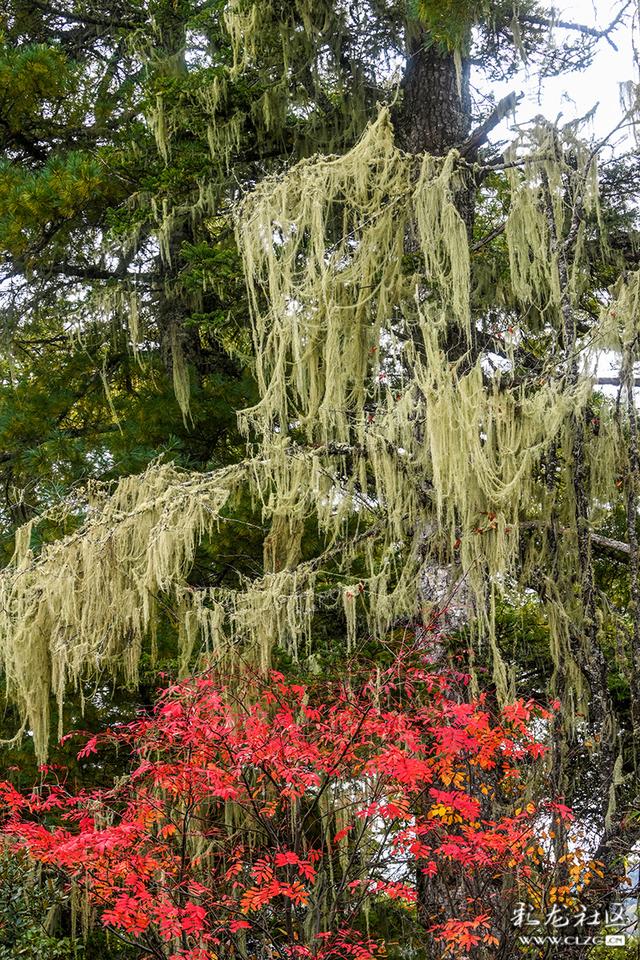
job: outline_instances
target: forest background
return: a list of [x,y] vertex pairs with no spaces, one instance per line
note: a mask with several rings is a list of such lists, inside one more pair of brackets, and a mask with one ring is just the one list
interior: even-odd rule
[[[637,236],[637,9],[623,1],[594,24],[590,5],[564,13],[530,2],[387,0],[366,2],[131,0],[109,4],[10,0],[0,18],[0,214],[2,343],[0,389],[0,654],[5,690],[2,759],[8,832],[25,842],[5,847],[0,874],[0,957],[376,956],[382,942],[390,955],[549,956],[550,946],[520,944],[509,920],[514,904],[604,911],[622,897],[633,903],[639,833],[637,755],[640,730],[640,557],[636,519],[640,460],[636,406],[640,288]],[[180,807],[198,750],[252,794],[258,744],[243,727],[246,766],[225,768],[215,744],[174,726],[135,726],[139,711],[185,703],[213,731],[238,722],[232,708],[220,717],[216,692],[275,721],[268,691],[279,688],[296,719],[299,751],[274,777],[282,791],[306,752],[320,749],[316,774],[334,803],[295,822],[286,798],[275,820],[246,823],[224,803],[196,816]],[[144,815],[123,788],[136,749],[159,765],[162,757],[162,734],[173,781],[143,783],[165,816],[131,846],[117,833],[122,858],[160,858],[137,892],[136,920],[119,899],[131,884],[95,846],[95,836]],[[225,872],[234,859],[263,893],[282,866],[287,882],[209,942],[218,914],[237,893],[207,887],[202,839],[225,836]],[[625,76],[597,75],[604,103],[593,118],[582,78],[619,49],[629,60]],[[548,83],[579,98],[544,120],[531,98]],[[347,751],[335,721],[328,745],[314,726],[319,705],[354,733]],[[389,764],[389,731],[402,731],[410,775]],[[416,845],[398,874],[398,838],[410,819]],[[176,924],[165,930],[145,902],[164,897]],[[98,752],[63,734],[108,731]],[[368,834],[355,830],[345,810],[373,810]],[[192,887],[167,882],[181,838],[180,866]],[[380,837],[379,808],[384,793],[392,854]],[[514,764],[487,774],[504,750],[524,751]],[[204,686],[178,685],[158,699],[158,690],[193,673]],[[562,956],[603,956],[602,949],[575,945]],[[387,724],[359,734],[383,703]],[[322,941],[338,915],[347,936]],[[449,755],[442,730],[467,738]],[[304,857],[326,833],[321,864]],[[70,856],[61,829],[84,837]],[[288,860],[258,866],[274,847]],[[470,830],[483,861],[468,854]],[[471,902],[492,904],[487,921]],[[344,892],[327,906],[327,886]]]

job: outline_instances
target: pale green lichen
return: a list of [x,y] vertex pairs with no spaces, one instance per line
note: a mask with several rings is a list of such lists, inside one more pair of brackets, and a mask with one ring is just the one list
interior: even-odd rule
[[[568,629],[580,629],[582,615],[573,580],[577,561],[575,511],[570,476],[575,422],[586,418],[593,398],[593,357],[582,349],[583,369],[573,378],[552,358],[543,374],[521,379],[491,369],[467,349],[473,338],[469,242],[455,200],[461,185],[459,157],[412,157],[397,148],[388,111],[383,109],[358,144],[344,155],[302,161],[281,178],[268,178],[240,205],[237,228],[251,300],[260,402],[241,416],[246,427],[257,428],[260,440],[245,463],[209,473],[189,473],[161,463],[107,491],[95,490],[80,530],[31,554],[27,527],[18,533],[14,558],[0,578],[0,654],[8,691],[30,723],[40,755],[46,751],[50,692],[61,702],[67,687],[91,675],[120,672],[134,683],[143,645],[155,627],[160,603],[177,622],[184,671],[199,653],[228,658],[239,650],[265,668],[277,643],[299,658],[313,651],[314,615],[323,604],[345,617],[345,648],[352,651],[361,633],[380,639],[395,625],[437,612],[436,598],[424,595],[425,567],[441,568],[449,589],[464,581],[472,643],[487,643],[500,696],[513,693],[513,678],[499,651],[495,630],[495,600],[501,592],[520,597],[533,581],[541,594],[554,663],[570,678],[579,706],[586,695]],[[515,294],[525,304],[534,298],[557,331],[566,294],[561,288],[549,213],[558,231],[564,214],[555,196],[560,176],[544,153],[543,167],[552,199],[546,204],[532,166],[517,167],[511,179],[513,199],[507,233]],[[198,545],[213,535],[238,491],[249,491],[265,525],[264,573],[231,588],[192,589],[188,579]],[[603,403],[587,464],[593,515],[617,497],[616,472],[624,460],[622,428],[614,408]],[[633,276],[619,289],[617,303],[602,319],[595,349],[622,349],[636,330],[640,284]],[[169,258],[176,209],[157,209],[163,255]],[[324,542],[317,557],[303,560],[303,533],[309,523]],[[452,360],[447,344],[452,330],[468,346]],[[178,368],[176,388],[186,406],[185,367]],[[558,479],[544,477],[551,450],[558,465]],[[203,189],[197,216],[209,210],[213,194]],[[137,306],[131,308],[131,338],[138,340]],[[552,525],[563,541],[552,550],[548,535]]]

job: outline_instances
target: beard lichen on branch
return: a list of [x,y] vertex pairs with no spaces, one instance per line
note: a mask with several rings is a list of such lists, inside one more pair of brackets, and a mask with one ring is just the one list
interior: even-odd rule
[[[169,608],[178,628],[184,665],[202,647],[221,657],[242,649],[266,667],[274,644],[282,643],[296,658],[312,651],[314,613],[320,600],[343,610],[347,648],[356,644],[360,628],[380,638],[395,624],[437,612],[420,589],[426,562],[453,565],[471,593],[477,643],[488,636],[499,693],[505,697],[509,680],[494,635],[495,596],[503,590],[522,591],[542,582],[551,562],[546,531],[554,516],[562,526],[566,591],[548,583],[544,592],[553,659],[567,658],[566,618],[578,616],[569,567],[577,560],[572,494],[566,475],[571,459],[573,423],[589,409],[594,387],[588,366],[575,378],[553,359],[533,376],[512,377],[517,341],[505,345],[507,371],[491,370],[485,354],[450,357],[451,336],[471,344],[476,321],[472,307],[471,253],[466,228],[455,203],[463,162],[455,151],[444,157],[413,156],[397,148],[389,112],[384,108],[353,149],[341,156],[304,159],[280,178],[267,178],[239,205],[237,228],[251,302],[260,402],[240,415],[243,424],[258,440],[245,463],[209,473],[191,473],[160,463],[87,504],[85,522],[75,533],[30,554],[28,529],[18,534],[14,559],[0,579],[1,656],[7,691],[32,726],[37,752],[46,753],[50,691],[62,702],[66,688],[92,674],[121,671],[134,683],[145,638],[153,631],[160,606]],[[549,305],[548,325],[560,324],[559,275],[549,251],[551,240],[540,183],[559,189],[563,173],[552,170],[546,153],[542,172],[533,159],[509,173],[513,200],[506,232],[514,293],[525,311],[532,297]],[[249,489],[267,525],[264,574],[232,588],[193,589],[188,580],[197,547],[227,521],[235,495]],[[592,498],[613,502],[621,433],[616,415],[602,415],[597,451],[587,463]],[[306,523],[315,524],[325,544],[319,556],[302,560],[301,537]],[[559,482],[544,483],[543,470],[551,449],[557,453]],[[552,195],[557,227],[566,214]]]
[[230,78],[245,78],[252,86],[253,99],[249,114],[259,141],[264,135],[296,137],[300,156],[315,152],[320,141],[330,150],[353,144],[365,127],[380,88],[380,74],[392,75],[390,52],[392,45],[383,30],[364,39],[357,34],[368,12],[376,16],[375,6],[371,9],[366,1],[358,5],[345,5],[341,8],[327,0],[230,0],[224,11],[224,21],[231,49]]
[[2,652],[2,665],[8,696],[16,701],[33,729],[36,750],[42,756],[48,740],[49,694],[53,693],[61,705],[66,688],[87,676],[110,670],[123,673],[126,681],[135,683],[144,636],[153,631],[162,594],[169,593],[184,601],[177,607],[185,610],[183,587],[199,541],[216,523],[242,468],[231,468],[217,476],[184,473],[169,465],[160,465],[120,481],[114,492],[87,503],[85,523],[75,532],[42,548],[36,556],[29,549],[30,527],[18,533],[13,560],[0,577]]
[[291,423],[299,424],[309,438],[348,443],[353,433],[350,422],[363,412],[372,374],[382,374],[379,361],[381,332],[393,333],[394,313],[413,303],[417,277],[405,255],[405,235],[410,227],[418,233],[418,254],[444,312],[450,309],[453,320],[469,330],[469,253],[464,226],[452,199],[458,178],[454,154],[442,161],[427,155],[419,161],[416,181],[416,158],[397,149],[389,113],[385,108],[352,150],[340,157],[316,158],[301,162],[282,178],[267,178],[243,201],[238,221],[238,242],[243,256],[252,309],[258,382],[262,396],[259,405],[243,414],[244,422],[269,432],[276,421],[285,432]]
[[[198,327],[191,319],[207,312],[208,276],[203,276],[199,290],[189,266],[189,248],[205,242],[212,222],[224,234],[229,224],[231,203],[240,180],[270,168],[279,151],[305,156],[321,142],[339,150],[355,141],[365,127],[373,96],[371,77],[355,64],[350,73],[348,97],[339,64],[351,39],[348,23],[337,30],[332,5],[300,1],[293,5],[233,0],[220,11],[215,27],[222,42],[213,43],[206,52],[191,49],[195,36],[170,12],[161,7],[152,15],[149,30],[133,30],[125,42],[128,55],[142,67],[138,122],[144,128],[150,154],[156,150],[160,168],[147,185],[129,195],[116,213],[114,232],[106,231],[101,240],[103,256],[120,264],[142,265],[144,274],[152,260],[159,279],[134,312],[124,305],[118,289],[125,272],[112,283],[99,283],[92,288],[90,307],[111,314],[119,328],[128,328],[135,354],[140,339],[159,342],[185,423],[189,420],[192,379],[199,374],[192,362]],[[384,57],[384,43],[379,40],[378,65]],[[188,172],[176,182],[174,173],[184,167]],[[129,275],[130,283],[137,283],[133,268]]]

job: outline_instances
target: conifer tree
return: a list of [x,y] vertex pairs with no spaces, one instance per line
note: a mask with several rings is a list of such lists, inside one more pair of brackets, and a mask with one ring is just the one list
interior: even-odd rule
[[[534,3],[252,2],[164,4],[162,0],[100,12],[94,5],[11,4],[3,71],[13,89],[24,89],[22,114],[3,108],[2,241],[12,285],[4,311],[15,340],[24,324],[51,325],[57,338],[71,315],[78,340],[102,359],[100,382],[108,389],[111,343],[122,350],[114,369],[152,354],[164,357],[183,417],[189,423],[191,395],[214,369],[236,382],[252,346],[258,399],[239,413],[248,455],[218,458],[201,471],[163,463],[54,505],[19,529],[13,558],[1,577],[2,659],[7,688],[44,755],[48,741],[50,699],[97,673],[136,679],[141,652],[167,617],[176,624],[184,665],[203,658],[250,658],[266,669],[281,648],[306,671],[323,668],[323,633],[335,659],[409,629],[423,637],[435,661],[462,655],[479,682],[489,674],[495,699],[504,703],[532,681],[525,655],[511,648],[509,626],[519,619],[535,630],[542,658],[535,691],[561,700],[549,777],[555,794],[567,796],[593,837],[607,876],[593,898],[610,896],[638,830],[629,813],[637,788],[635,748],[640,729],[640,559],[637,530],[639,456],[635,400],[639,284],[632,204],[619,200],[633,160],[601,167],[607,141],[585,140],[579,124],[525,123],[510,147],[490,145],[492,131],[517,105],[517,94],[479,107],[470,84],[472,63],[485,79],[513,74],[524,59],[542,74],[573,71],[631,21],[631,4],[622,4],[606,29],[565,22]],[[239,568],[221,581],[213,575],[218,531],[247,521],[263,528],[261,569]],[[595,364],[606,350],[618,357],[617,400],[599,392]],[[635,89],[630,86],[622,125],[635,117]],[[558,862],[569,841],[556,836]],[[419,905],[428,913],[428,884]]]

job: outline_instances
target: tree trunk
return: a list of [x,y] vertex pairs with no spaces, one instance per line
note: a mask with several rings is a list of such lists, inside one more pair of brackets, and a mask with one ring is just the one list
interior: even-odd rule
[[[412,24],[408,30],[407,45],[407,63],[402,84],[403,100],[396,117],[396,127],[400,144],[407,152],[416,154],[425,152],[435,156],[442,156],[463,145],[467,139],[471,128],[470,66],[468,61],[435,43],[423,26]],[[457,206],[470,236],[473,227],[475,186],[470,175],[456,199]]]
[[[394,118],[399,144],[409,153],[443,156],[466,141],[471,127],[471,101],[469,85],[469,65],[435,43],[424,28],[411,24],[407,45],[407,62],[403,83],[403,101]],[[444,634],[467,625],[472,612],[468,591],[459,588],[460,570],[454,565],[441,566],[434,560],[426,560],[421,574],[420,590],[424,603],[439,613],[436,631],[431,632],[431,659],[436,670],[445,653],[437,639],[438,633]],[[433,925],[443,904],[442,891],[443,879],[448,888],[449,899],[455,901],[459,886],[455,878],[431,877],[423,872],[423,863],[417,862],[416,868],[417,919],[426,931]],[[473,226],[475,185],[469,175],[456,197],[456,204],[470,237]],[[456,342],[449,345],[448,354],[467,351],[469,346],[458,331],[451,331]],[[424,808],[416,811],[419,815],[425,815],[429,800],[425,797]],[[438,533],[434,529],[425,532],[425,541]],[[428,943],[434,951],[437,946],[426,933]],[[415,246],[415,240],[408,236],[407,247]]]
[[[403,99],[394,119],[400,145],[408,152],[415,154],[426,153],[440,157],[466,142],[471,128],[470,66],[468,62],[434,42],[427,30],[415,23],[409,26],[407,33],[407,63],[402,84]],[[470,594],[466,584],[460,580],[461,570],[455,565],[441,566],[432,561],[425,563],[421,577],[421,593],[426,605],[442,613],[437,624],[442,633],[458,630],[467,624],[472,613]],[[473,227],[475,200],[475,183],[469,174],[455,198],[457,208],[465,223],[470,238]],[[462,330],[452,329],[444,348],[452,361],[469,352],[470,345]],[[412,237],[407,237],[407,246],[410,250],[417,241]],[[437,534],[435,530],[425,531],[425,541]]]
[[434,43],[425,28],[412,26],[407,45],[407,64],[402,84],[403,90],[403,101],[396,121],[403,148],[412,153],[428,152],[434,155],[443,155],[456,146],[461,146],[468,136],[471,124],[471,103],[469,83],[469,64],[463,60],[456,68],[456,58],[452,52],[444,50]]

